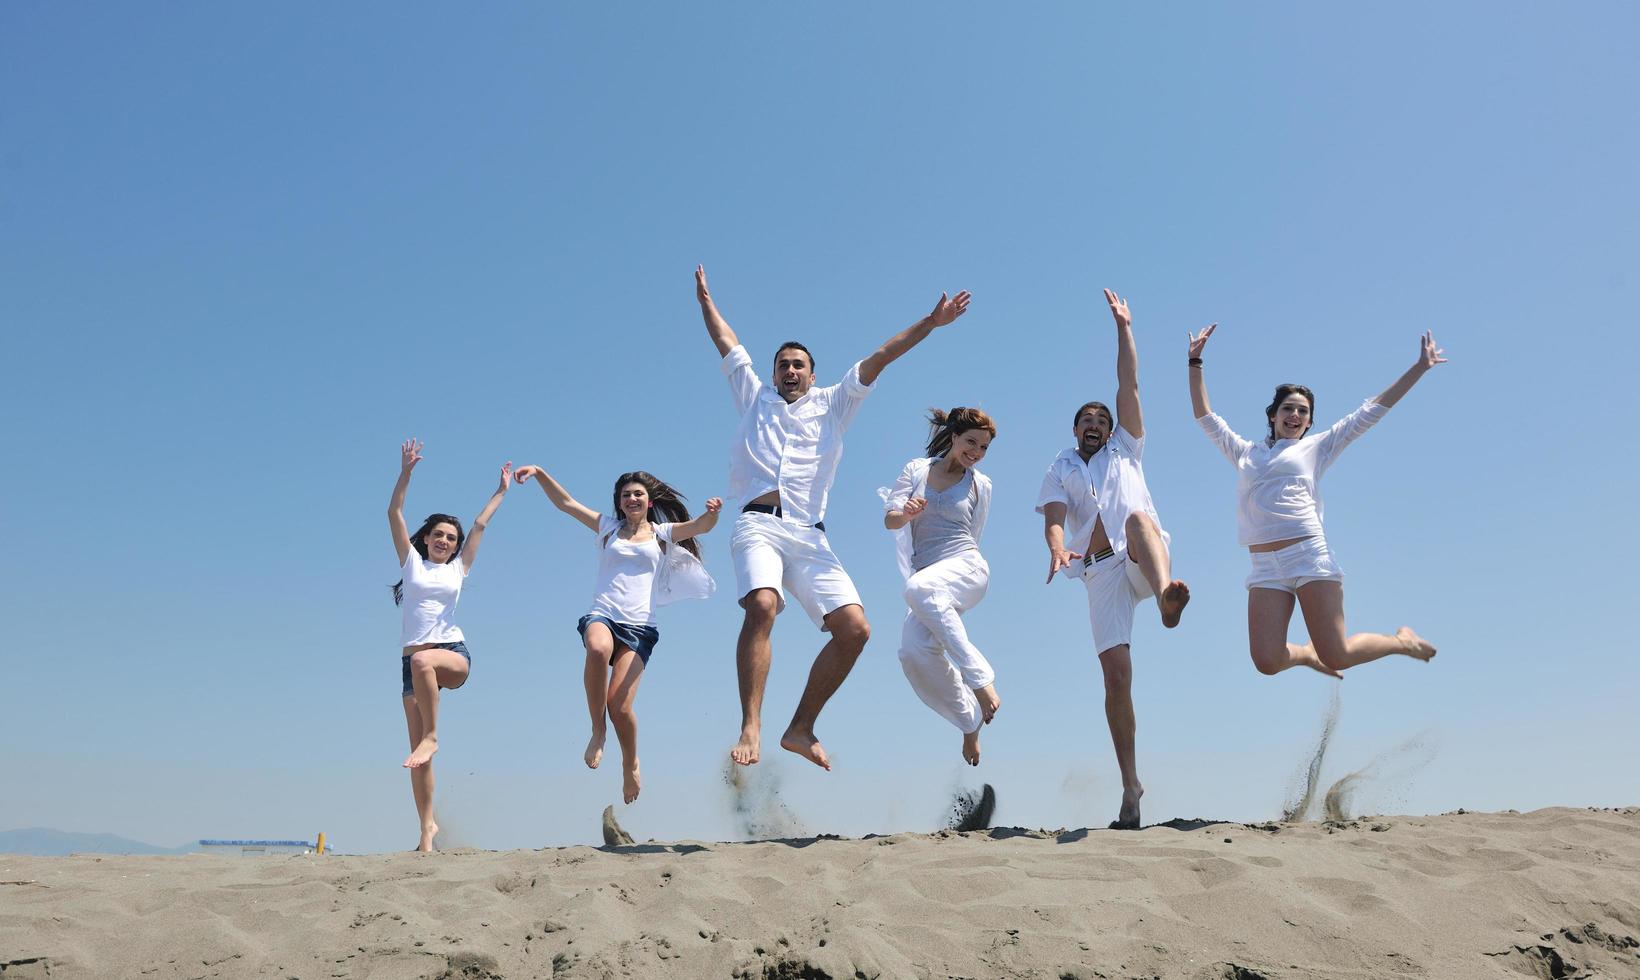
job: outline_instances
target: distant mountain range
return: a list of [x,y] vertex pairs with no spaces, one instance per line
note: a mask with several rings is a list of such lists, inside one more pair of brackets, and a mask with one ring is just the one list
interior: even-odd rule
[[79,853],[134,855],[160,855],[193,853],[200,849],[196,841],[176,847],[162,847],[109,834],[75,833],[46,828],[27,828],[0,832],[0,853],[7,853],[40,856],[61,856]]

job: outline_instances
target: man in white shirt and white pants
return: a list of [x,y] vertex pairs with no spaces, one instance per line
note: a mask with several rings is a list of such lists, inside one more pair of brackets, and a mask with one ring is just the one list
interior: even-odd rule
[[814,360],[803,345],[790,341],[776,350],[772,383],[766,384],[711,298],[703,268],[696,267],[697,298],[742,420],[731,450],[730,495],[744,504],[730,539],[739,599],[746,614],[737,645],[737,668],[743,717],[740,737],[729,754],[737,765],[759,762],[762,700],[771,658],[770,636],[776,615],[784,606],[782,589],[792,595],[829,639],[817,657],[792,720],[779,745],[829,770],[831,765],[813,729],[819,713],[847,676],[869,638],[870,628],[854,585],[831,550],[824,533],[825,504],[843,451],[843,434],[884,368],[939,328],[965,313],[971,295],[941,296],[933,311],[851,368],[837,385],[814,389]]
[[[1047,470],[1036,510],[1044,516],[1044,533],[1050,553],[1049,583],[1058,570],[1082,579],[1088,593],[1090,619],[1106,690],[1105,710],[1123,782],[1123,798],[1114,829],[1138,829],[1143,788],[1137,776],[1135,750],[1136,723],[1131,693],[1132,666],[1130,644],[1134,608],[1145,598],[1156,597],[1164,627],[1175,627],[1190,596],[1187,585],[1171,578],[1169,535],[1162,529],[1143,474],[1144,427],[1137,387],[1137,356],[1128,304],[1107,288],[1104,293],[1116,322],[1118,339],[1116,421],[1104,404],[1090,401],[1077,410],[1073,427],[1078,445],[1061,453]],[[1067,547],[1067,522],[1071,530]]]

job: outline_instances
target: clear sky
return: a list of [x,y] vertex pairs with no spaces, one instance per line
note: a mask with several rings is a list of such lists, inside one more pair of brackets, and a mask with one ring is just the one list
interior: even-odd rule
[[[828,775],[772,747],[755,774],[811,833],[933,829],[957,786],[997,785],[1002,823],[1102,827],[1120,795],[1081,589],[1043,582],[1046,560],[1034,494],[1083,400],[1114,397],[1114,336],[1100,286],[1130,297],[1140,349],[1149,483],[1194,599],[1178,631],[1140,610],[1135,681],[1146,817],[1271,818],[1312,746],[1336,684],[1312,672],[1259,676],[1245,651],[1245,553],[1235,546],[1232,472],[1190,418],[1184,333],[1217,320],[1208,363],[1213,405],[1244,433],[1257,433],[1273,384],[1294,379],[1315,388],[1324,425],[1393,381],[1430,328],[1450,356],[1326,475],[1328,536],[1347,572],[1347,617],[1355,630],[1414,625],[1442,650],[1430,667],[1400,658],[1349,673],[1328,776],[1392,755],[1364,805],[1396,812],[1640,803],[1633,564],[1635,307],[1640,296],[1640,16],[1632,4],[1224,4],[1162,10],[1122,4],[602,4],[77,5],[19,2],[0,6],[0,313],[10,374],[5,422],[6,649],[0,695],[0,828],[45,825],[173,844],[199,837],[328,836],[351,852],[413,846],[386,506],[404,437],[426,441],[407,512],[477,513],[503,460],[544,465],[586,503],[606,507],[615,474],[644,467],[699,501],[724,492],[734,412],[691,292],[693,266],[705,263],[722,310],[761,365],[791,336],[813,348],[822,385],[924,313],[942,290],[974,292],[970,313],[889,368],[852,428],[827,522],[877,633],[820,723],[837,769]],[[460,602],[475,674],[443,703],[438,800],[451,841],[496,848],[591,842],[601,807],[619,799],[619,766],[587,772],[578,637],[594,574],[592,536],[527,486],[505,500]],[[960,764],[958,733],[918,703],[898,669],[899,580],[876,494],[922,446],[926,407],[978,404],[995,416],[989,598],[967,618],[1005,698],[977,773]],[[722,764],[739,722],[732,649],[738,623],[726,523],[703,541],[719,598],[663,610],[662,640],[638,698],[646,789],[621,818],[638,838],[736,838]],[[779,732],[822,638],[795,608],[776,625],[766,721]]]

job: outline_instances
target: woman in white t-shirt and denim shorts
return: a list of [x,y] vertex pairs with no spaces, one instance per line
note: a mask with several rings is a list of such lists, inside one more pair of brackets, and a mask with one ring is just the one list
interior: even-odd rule
[[623,799],[630,805],[639,795],[640,783],[634,703],[639,682],[659,637],[653,609],[680,599],[709,597],[716,587],[699,560],[698,545],[691,539],[715,527],[723,501],[716,497],[706,500],[706,513],[691,520],[681,496],[667,484],[642,470],[622,474],[614,484],[614,516],[602,515],[578,502],[539,466],[520,467],[514,476],[520,484],[535,478],[554,505],[595,532],[599,551],[598,579],[589,611],[577,624],[586,652],[584,679],[592,730],[583,761],[594,770],[601,762],[606,734],[606,718],[613,723],[623,754]]
[[401,470],[387,511],[391,532],[401,566],[401,581],[393,587],[395,602],[402,607],[401,644],[402,697],[412,751],[403,764],[409,770],[421,828],[418,851],[431,851],[438,828],[433,818],[432,800],[434,784],[431,760],[438,747],[436,724],[440,689],[460,688],[470,675],[470,658],[463,635],[453,618],[463,583],[473,563],[483,534],[509,487],[511,462],[501,467],[500,484],[474,522],[471,534],[464,534],[459,519],[447,514],[431,514],[414,534],[410,534],[402,512],[412,470],[421,458],[422,444],[412,439],[401,446]]
[[[1209,407],[1201,354],[1216,324],[1188,338],[1189,381],[1194,413],[1201,427],[1238,470],[1238,540],[1249,549],[1254,569],[1247,579],[1250,651],[1258,671],[1270,675],[1300,664],[1337,678],[1340,671],[1396,653],[1428,662],[1437,649],[1405,625],[1392,636],[1373,633],[1346,634],[1343,610],[1343,573],[1329,551],[1322,528],[1323,509],[1318,480],[1342,450],[1383,417],[1430,368],[1446,360],[1428,332],[1423,335],[1419,359],[1396,382],[1320,435],[1309,435],[1315,406],[1313,393],[1303,385],[1281,384],[1266,412],[1270,435],[1256,444],[1238,435]],[[1289,644],[1287,634],[1296,599],[1310,633],[1310,644]]]

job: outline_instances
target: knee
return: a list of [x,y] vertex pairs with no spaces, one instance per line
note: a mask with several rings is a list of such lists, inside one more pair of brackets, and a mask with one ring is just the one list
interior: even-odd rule
[[849,606],[832,614],[828,619],[827,625],[834,639],[845,649],[857,654],[863,649],[870,637],[870,626],[860,606]]
[[1131,537],[1156,530],[1156,524],[1146,512],[1133,512],[1127,519],[1124,525],[1127,535]]
[[1132,669],[1127,646],[1121,645],[1101,654],[1100,659],[1106,691],[1110,694],[1124,694],[1131,690]]
[[627,723],[635,719],[635,712],[630,702],[623,698],[610,697],[606,702],[606,707],[611,720],[620,723]]
[[1282,650],[1280,657],[1272,656],[1268,651],[1262,654],[1258,651],[1253,651],[1252,658],[1256,668],[1262,675],[1271,676],[1279,673],[1283,668],[1286,651]]
[[410,658],[410,665],[413,672],[420,673],[434,672],[436,668],[432,651],[424,650],[412,654]]
[[776,592],[770,589],[758,589],[747,594],[742,601],[746,624],[755,628],[771,628],[779,609],[779,598]]
[[920,614],[937,613],[943,605],[950,605],[950,599],[946,593],[929,589],[914,582],[907,585],[902,594],[905,602],[909,608]]

